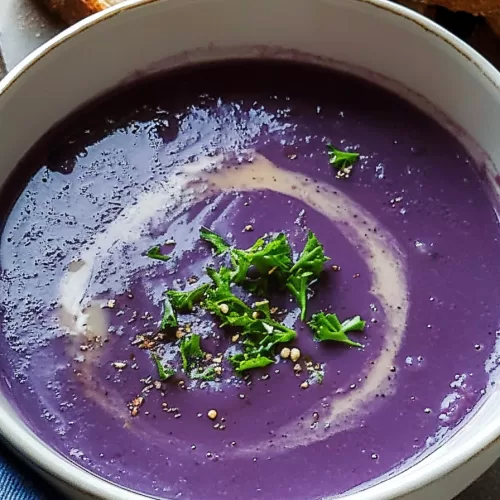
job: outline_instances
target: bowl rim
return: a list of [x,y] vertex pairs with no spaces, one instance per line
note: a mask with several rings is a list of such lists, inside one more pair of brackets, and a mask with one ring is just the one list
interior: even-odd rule
[[[14,408],[11,414],[5,414],[0,421],[0,437],[23,459],[47,478],[62,485],[66,485],[89,498],[112,500],[142,500],[156,497],[143,493],[136,492],[107,480],[73,462],[48,445],[30,429],[20,430],[16,413]],[[469,440],[452,454],[446,454],[430,472],[415,477],[399,485],[386,479],[381,482],[392,485],[386,489],[383,498],[379,496],[369,496],[369,489],[343,494],[351,500],[391,500],[417,491],[445,477],[480,454],[495,446],[500,446],[500,423],[487,432],[480,434],[479,439]],[[168,2],[170,0],[127,0],[88,17],[69,27],[33,51],[14,67],[7,74],[0,82],[0,99],[26,73],[43,58],[57,48],[80,33],[104,22],[125,11],[140,9],[158,1]],[[387,0],[350,0],[362,4],[366,4],[413,23],[446,44],[475,67],[494,87],[500,91],[500,72],[484,57],[456,36],[449,32],[433,21],[406,7]]]

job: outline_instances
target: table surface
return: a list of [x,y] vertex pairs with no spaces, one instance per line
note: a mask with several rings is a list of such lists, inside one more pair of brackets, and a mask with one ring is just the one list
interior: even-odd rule
[[[0,0],[0,78],[20,61],[31,51],[36,48],[62,30],[64,26],[37,6],[32,0]],[[500,500],[500,460],[488,471],[454,500]],[[487,30],[480,29],[475,31],[468,40],[486,56],[500,67],[500,42],[494,39]]]

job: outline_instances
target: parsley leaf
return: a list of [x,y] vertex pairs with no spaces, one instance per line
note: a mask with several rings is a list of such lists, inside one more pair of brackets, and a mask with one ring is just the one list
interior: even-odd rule
[[152,358],[154,361],[158,370],[159,378],[162,381],[166,380],[175,374],[175,370],[168,366],[164,366],[161,361],[159,357],[156,353],[152,353]]
[[319,242],[316,236],[309,230],[307,241],[302,252],[297,260],[290,270],[286,285],[289,291],[294,295],[301,310],[301,319],[305,320],[306,316],[307,302],[307,291],[309,286],[318,279],[323,269],[323,264],[330,259],[325,256],[323,247]]
[[186,372],[193,368],[193,365],[199,360],[204,359],[204,354],[200,346],[200,336],[193,334],[185,337],[181,340],[180,346],[180,350],[182,362],[183,370]]
[[165,262],[170,260],[172,258],[168,255],[163,254],[162,255],[161,250],[159,245],[157,245],[152,247],[146,252],[146,256],[150,258],[160,260]]
[[167,295],[164,300],[163,313],[162,318],[160,324],[160,330],[164,330],[170,327],[177,327],[178,325],[176,316],[171,303]]
[[262,276],[268,276],[276,272],[286,274],[292,265],[290,245],[285,234],[281,233],[267,243],[263,238],[259,238],[248,250],[234,249],[231,250],[231,261],[234,268],[234,272],[232,278],[235,283],[240,284],[244,281],[251,266],[254,266]]
[[182,291],[168,290],[166,293],[173,307],[178,311],[192,311],[194,304],[200,302],[204,297],[207,291],[211,288],[211,284],[207,283],[202,285],[195,289],[188,291]]
[[360,154],[355,152],[350,152],[342,151],[336,148],[332,144],[328,144],[327,147],[329,159],[330,164],[338,169],[337,177],[349,177],[352,170],[353,165],[359,158]]
[[348,319],[341,323],[338,319],[336,314],[326,314],[323,312],[313,315],[308,324],[314,332],[314,336],[317,341],[321,341],[330,340],[344,343],[351,346],[360,347],[364,347],[360,343],[352,341],[347,337],[346,333],[352,331],[363,331],[366,323],[358,316]]
[[230,319],[234,317],[238,317],[246,315],[251,315],[252,311],[250,307],[232,293],[230,285],[231,281],[231,271],[223,266],[217,271],[211,268],[207,268],[206,271],[209,276],[214,282],[215,286],[208,291],[206,299],[203,304],[205,308],[223,320],[221,327],[231,323]]
[[245,357],[245,354],[238,354],[231,357],[230,360],[236,372],[241,373],[251,369],[262,368],[274,363],[274,360],[264,356],[249,357]]
[[211,381],[215,380],[216,376],[215,368],[213,366],[209,366],[204,370],[200,369],[191,371],[190,377],[195,380],[199,379],[202,380],[207,381]]
[[228,251],[230,247],[229,243],[216,233],[205,227],[201,227],[200,232],[200,238],[210,243],[214,246],[214,251],[215,255],[221,255]]

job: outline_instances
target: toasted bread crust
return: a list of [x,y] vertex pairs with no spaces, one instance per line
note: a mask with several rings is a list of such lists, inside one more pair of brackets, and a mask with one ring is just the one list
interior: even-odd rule
[[76,22],[90,15],[101,11],[114,3],[119,3],[117,2],[109,2],[106,0],[42,0],[48,7],[51,10],[59,15],[63,20],[69,24]]
[[495,34],[500,37],[500,11],[486,18],[489,25]]
[[495,11],[500,12],[500,0],[417,0],[422,3],[444,7],[450,10],[467,12],[476,15],[480,15],[487,16]]

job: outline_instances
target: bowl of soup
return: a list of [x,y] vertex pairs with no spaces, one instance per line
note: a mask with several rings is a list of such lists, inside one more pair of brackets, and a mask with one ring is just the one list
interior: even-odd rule
[[442,28],[406,9],[381,0],[163,0],[126,3],[71,27],[28,57],[0,83],[1,283],[1,435],[27,462],[74,499],[345,498],[351,500],[453,498],[500,456],[497,380],[500,348],[499,187],[500,75],[487,61]]

